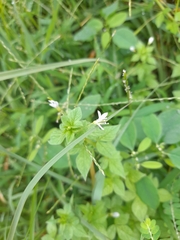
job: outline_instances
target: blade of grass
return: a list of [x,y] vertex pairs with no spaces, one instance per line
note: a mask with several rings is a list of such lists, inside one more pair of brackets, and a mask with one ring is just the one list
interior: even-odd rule
[[29,224],[30,234],[29,238],[30,240],[34,240],[35,227],[36,215],[37,198],[37,191],[38,185],[36,185],[34,189],[33,195],[32,196],[31,205],[30,220]]
[[[68,66],[79,64],[82,64],[86,63],[95,62],[98,60],[96,59],[80,59],[78,60],[72,60],[61,62],[48,64],[36,66],[34,67],[30,67],[22,69],[18,69],[14,70],[6,71],[0,73],[0,81],[7,80],[13,78],[22,76],[31,74],[40,72],[54,69],[63,67]],[[104,59],[99,59],[100,62],[106,63],[114,66],[115,65],[111,62]]]

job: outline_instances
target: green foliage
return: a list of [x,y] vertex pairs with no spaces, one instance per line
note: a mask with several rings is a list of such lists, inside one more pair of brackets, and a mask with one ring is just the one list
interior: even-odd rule
[[[28,239],[36,240],[83,239],[102,240],[113,239],[130,240],[145,239],[174,240],[180,238],[180,187],[179,182],[180,170],[180,114],[179,110],[180,88],[180,55],[178,51],[180,39],[179,30],[180,25],[179,2],[168,1],[80,1],[7,1],[0,4],[1,13],[0,44],[1,57],[0,90],[1,115],[0,120],[0,157],[1,175],[0,210],[1,214],[0,233],[1,238],[9,240]],[[55,105],[51,108],[47,100],[54,101]]]
[[152,220],[148,219],[150,218],[145,218],[147,219],[142,223],[141,224],[141,230],[140,228],[143,237],[146,239],[150,239],[155,240],[159,239],[160,235],[160,230],[158,225],[156,225],[156,221],[154,219]]
[[158,207],[159,203],[159,198],[156,187],[153,184],[151,180],[147,177],[143,177],[137,182],[136,183],[136,189],[137,193],[140,198],[146,205],[155,210]]

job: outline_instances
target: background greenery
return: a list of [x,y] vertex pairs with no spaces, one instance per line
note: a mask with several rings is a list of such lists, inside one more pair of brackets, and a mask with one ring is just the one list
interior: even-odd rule
[[[180,36],[179,32],[180,12],[179,1],[135,1],[131,0],[105,1],[66,1],[58,0],[46,1],[32,0],[7,1],[0,1],[0,19],[1,23],[0,34],[1,69],[0,78],[0,163],[1,169],[0,180],[0,239],[40,239],[44,240],[75,239],[115,239],[126,240],[149,239],[180,239],[180,200],[179,196],[180,140],[180,79]],[[103,113],[108,112],[109,120],[103,131],[92,123],[98,118],[96,109]],[[58,116],[62,115],[57,124],[57,110],[48,106],[48,98],[59,102]],[[149,43],[152,36],[155,40]]]

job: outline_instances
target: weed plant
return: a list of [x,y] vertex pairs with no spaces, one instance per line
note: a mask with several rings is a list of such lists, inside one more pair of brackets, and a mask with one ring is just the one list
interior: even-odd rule
[[127,0],[107,1],[62,1],[15,0],[0,2],[1,23],[0,34],[1,69],[0,76],[0,167],[0,240],[74,240],[78,239],[125,240],[152,239],[171,240],[180,239],[180,109],[180,57],[179,48],[180,36],[179,32],[180,12],[179,0],[173,1],[148,0],[140,1]]

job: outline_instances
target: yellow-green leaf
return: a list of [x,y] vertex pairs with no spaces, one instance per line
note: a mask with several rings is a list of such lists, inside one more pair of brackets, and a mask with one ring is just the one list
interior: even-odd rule
[[141,162],[141,166],[148,169],[158,169],[162,167],[162,164],[160,162],[152,161],[147,161],[142,163]]
[[149,148],[151,144],[151,139],[147,137],[143,139],[139,145],[138,150],[138,152],[142,152]]

